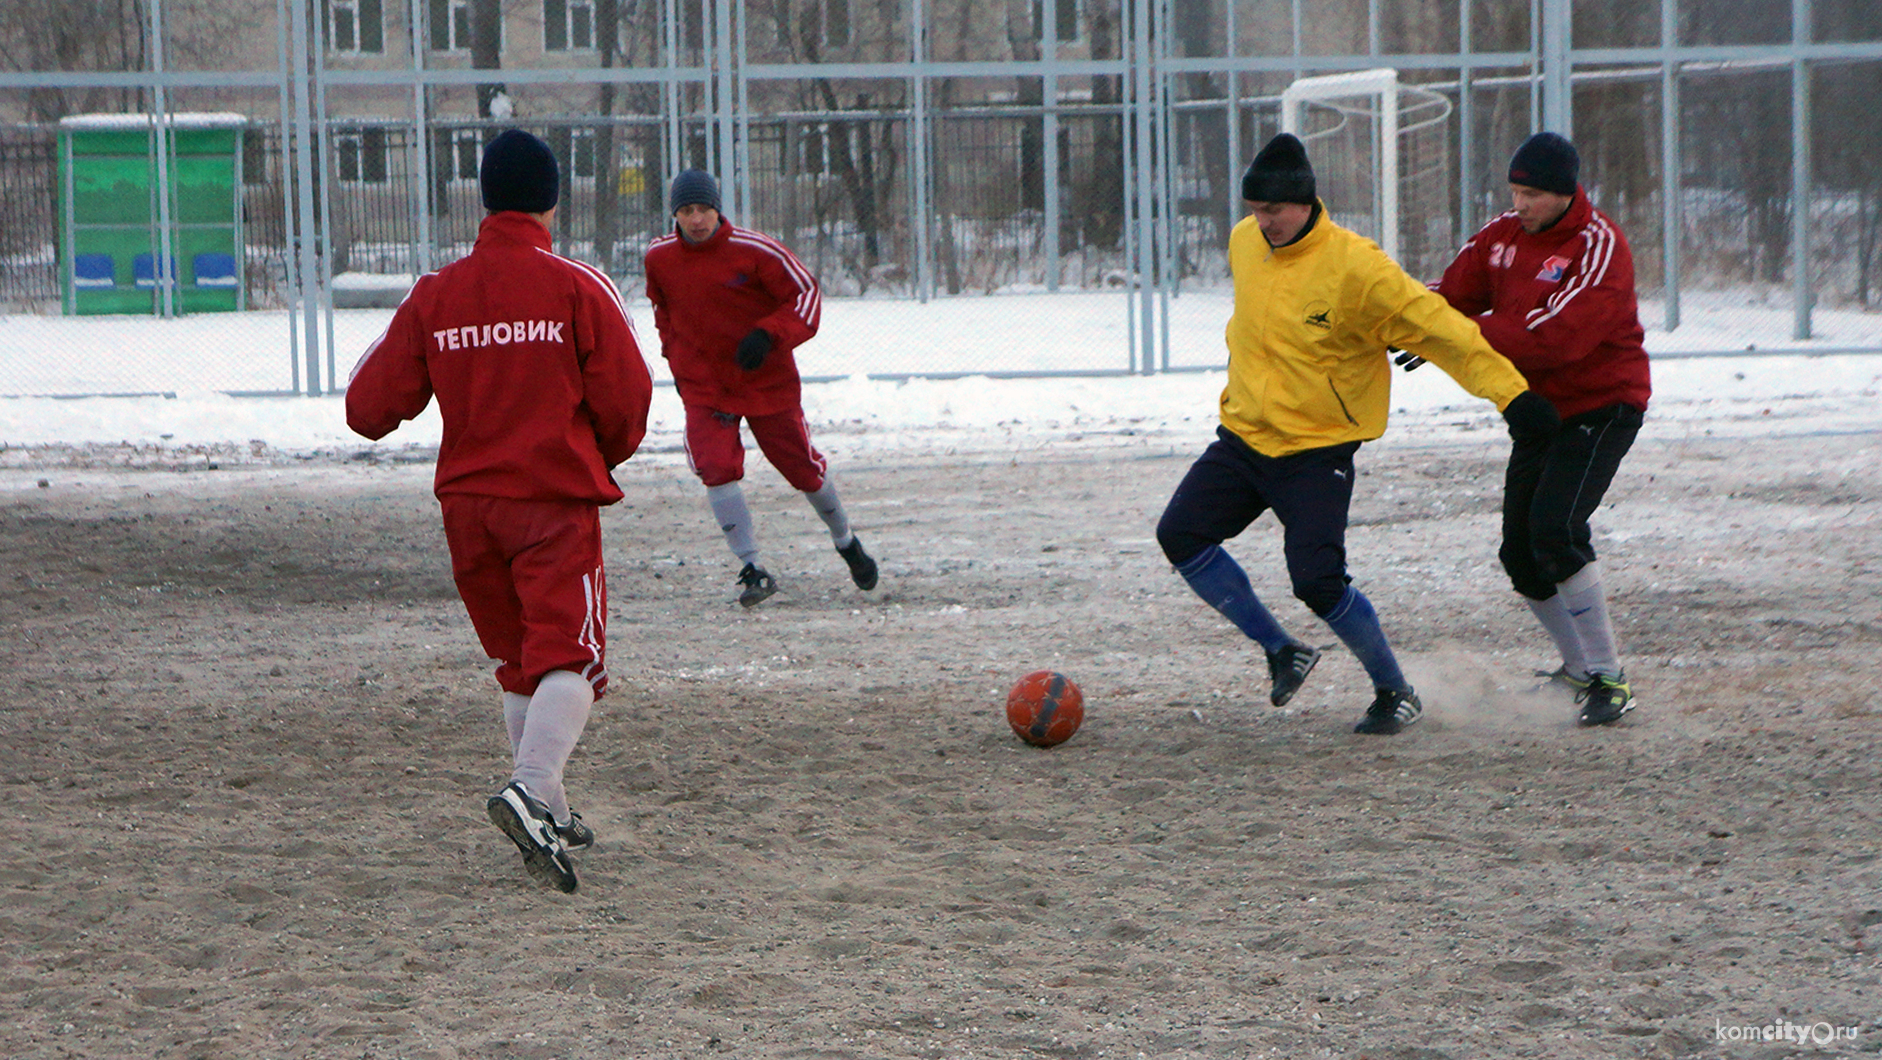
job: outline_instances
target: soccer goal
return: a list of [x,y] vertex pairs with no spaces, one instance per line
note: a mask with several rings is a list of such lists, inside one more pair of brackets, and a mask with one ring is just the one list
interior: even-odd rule
[[1445,122],[1453,110],[1449,98],[1437,92],[1399,83],[1397,70],[1386,68],[1299,79],[1282,92],[1282,130],[1299,136],[1305,143],[1316,174],[1320,194],[1335,221],[1376,241],[1387,254],[1418,276],[1432,276],[1448,262],[1454,237],[1448,193],[1449,137]]

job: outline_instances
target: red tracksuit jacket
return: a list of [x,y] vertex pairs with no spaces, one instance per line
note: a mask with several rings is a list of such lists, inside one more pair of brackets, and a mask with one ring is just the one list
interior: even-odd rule
[[[689,244],[675,231],[656,239],[645,255],[646,292],[653,306],[656,326],[682,402],[737,415],[762,415],[788,411],[801,403],[801,385],[793,350],[816,334],[821,312],[820,290],[809,270],[784,245],[760,233],[737,228],[724,219],[712,236],[698,245]],[[736,345],[754,328],[763,328],[773,338],[773,347],[760,369],[748,373],[735,364]]]
[[1516,366],[1536,392],[1549,399],[1563,418],[1618,403],[1645,411],[1650,394],[1650,373],[1638,312],[1631,249],[1617,225],[1590,203],[1580,186],[1567,211],[1557,223],[1538,235],[1525,232],[1513,212],[1495,218],[1468,241],[1434,287],[1458,310],[1475,319],[1489,343]]
[[605,505],[623,498],[609,470],[632,456],[645,434],[653,384],[617,288],[599,269],[552,254],[550,232],[527,214],[501,211],[484,219],[472,254],[418,280],[383,335],[370,346],[354,369],[345,396],[349,428],[376,440],[421,412],[435,392],[443,421],[434,492],[526,499],[586,500]]

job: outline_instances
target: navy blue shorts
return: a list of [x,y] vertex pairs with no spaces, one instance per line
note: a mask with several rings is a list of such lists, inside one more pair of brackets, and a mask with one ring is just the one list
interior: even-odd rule
[[1259,454],[1225,427],[1218,427],[1218,437],[1192,466],[1167,505],[1156,532],[1167,559],[1178,566],[1206,548],[1238,535],[1266,511],[1272,510],[1284,529],[1284,554],[1294,595],[1317,614],[1326,615],[1338,604],[1352,578],[1347,574],[1344,543],[1354,479],[1354,457],[1361,443],[1351,442],[1275,458]]

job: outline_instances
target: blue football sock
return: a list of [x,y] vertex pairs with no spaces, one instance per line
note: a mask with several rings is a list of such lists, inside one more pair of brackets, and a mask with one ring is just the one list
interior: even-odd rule
[[1338,604],[1323,619],[1362,664],[1376,688],[1404,691],[1411,690],[1387,641],[1374,608],[1363,594],[1349,585]]
[[1296,642],[1279,624],[1257,597],[1243,569],[1221,547],[1212,545],[1177,567],[1177,571],[1199,597],[1226,617],[1248,637],[1260,643],[1271,654]]

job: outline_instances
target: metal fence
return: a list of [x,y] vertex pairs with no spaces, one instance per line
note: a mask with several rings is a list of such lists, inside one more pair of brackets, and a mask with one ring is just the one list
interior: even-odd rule
[[[698,165],[722,175],[729,216],[786,240],[820,277],[829,299],[825,330],[803,360],[812,376],[1146,372],[1220,366],[1228,295],[1224,251],[1248,157],[1283,124],[1283,93],[1313,75],[1391,68],[1404,92],[1387,120],[1378,99],[1319,105],[1300,118],[1334,217],[1389,245],[1414,276],[1433,278],[1463,238],[1505,205],[1502,167],[1515,144],[1537,127],[1571,132],[1583,152],[1583,184],[1631,237],[1653,352],[1664,355],[1761,348],[1882,350],[1876,253],[1882,198],[1882,16],[1859,0],[1741,0],[1762,32],[1710,25],[1700,0],[1653,5],[1537,0],[1494,12],[1458,0],[1058,0],[1034,6],[1029,33],[968,31],[971,11],[902,0],[870,34],[863,11],[842,3],[842,42],[831,44],[833,0],[796,0],[759,10],[744,0],[668,0],[605,46],[593,22],[567,21],[570,2],[498,5],[507,42],[591,43],[574,57],[517,48],[480,67],[435,20],[465,3],[260,0],[247,33],[277,60],[242,68],[151,2],[147,53],[117,69],[0,71],[0,395],[205,390],[316,394],[335,390],[413,276],[468,253],[481,217],[474,176],[482,142],[513,124],[545,136],[562,162],[564,189],[554,235],[559,251],[602,264],[635,305],[643,248],[669,225],[663,189],[678,169]],[[244,313],[144,318],[63,318],[58,121],[31,119],[99,104],[147,116],[154,151],[170,115],[191,110],[241,113]],[[832,55],[793,54],[765,19],[814,15]],[[1382,168],[1384,136],[1397,145],[1395,181]],[[527,29],[552,9],[558,30]]]

